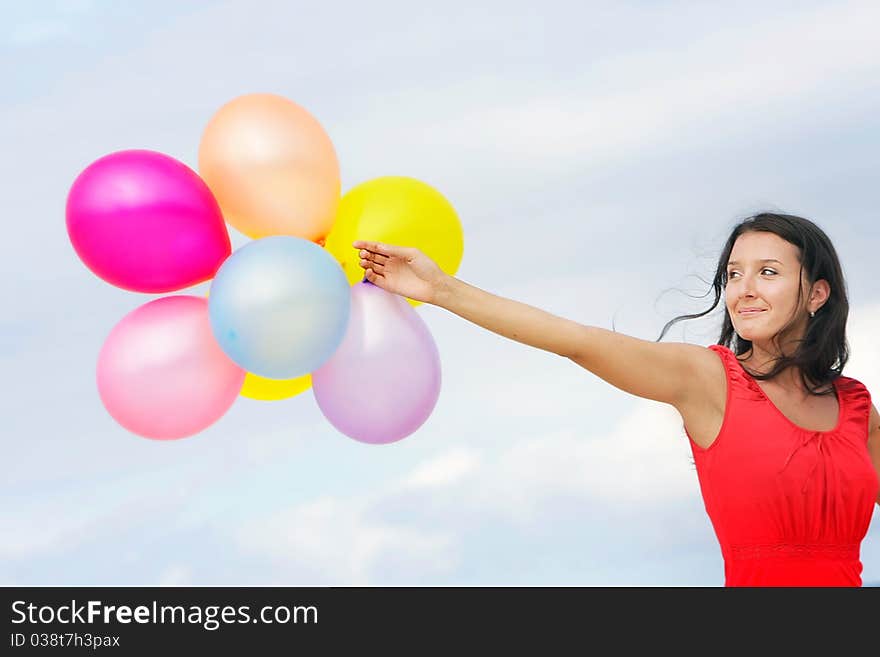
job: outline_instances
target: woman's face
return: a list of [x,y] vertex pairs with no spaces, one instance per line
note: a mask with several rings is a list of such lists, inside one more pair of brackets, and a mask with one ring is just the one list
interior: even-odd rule
[[[805,289],[798,308],[798,288],[801,283],[800,265],[798,259],[798,248],[775,234],[767,232],[747,232],[738,237],[731,252],[727,267],[728,276],[725,291],[725,300],[735,331],[741,338],[748,340],[766,350],[771,340],[795,314],[795,323],[790,329],[795,337],[802,336],[808,317],[807,302],[808,296]],[[748,314],[741,312],[752,308],[759,310]]]

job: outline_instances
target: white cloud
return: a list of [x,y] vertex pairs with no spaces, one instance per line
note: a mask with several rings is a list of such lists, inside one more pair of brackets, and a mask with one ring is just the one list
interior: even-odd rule
[[587,504],[610,508],[662,505],[699,494],[695,472],[690,468],[688,447],[683,435],[680,417],[673,408],[654,402],[638,399],[631,414],[624,418],[611,433],[603,435],[590,434],[588,417],[583,418],[583,431],[574,429],[517,443],[501,456],[489,472],[484,473],[489,482],[483,504],[519,524],[526,525],[551,512],[554,497],[573,497]]
[[[705,146],[708,142],[760,129],[786,132],[797,122],[812,120],[838,108],[828,96],[850,97],[849,112],[858,106],[856,81],[871,79],[880,69],[880,52],[874,27],[880,20],[880,4],[851,2],[778,17],[772,20],[722,27],[702,35],[690,34],[663,46],[585,62],[582,71],[571,78],[528,87],[535,92],[523,97],[512,91],[488,95],[486,81],[473,80],[474,89],[429,89],[416,96],[408,89],[384,95],[382,105],[357,116],[357,125],[385,125],[390,117],[407,137],[403,149],[411,150],[414,145],[458,167],[461,154],[467,152],[471,168],[492,161],[503,170],[520,165],[531,173],[537,166],[547,173],[569,169],[575,161],[588,168],[601,167],[611,161],[624,161],[661,144]],[[403,116],[387,116],[385,108],[390,104],[408,110]],[[482,101],[462,106],[459,99],[464,92]],[[342,125],[344,139],[358,139]]]
[[192,576],[191,569],[187,566],[179,564],[174,564],[169,566],[161,572],[158,578],[158,585],[174,587],[181,586],[188,586],[192,585]]
[[[155,517],[167,517],[186,498],[187,486],[180,483],[174,488],[172,473],[144,473],[126,478],[91,482],[90,486],[81,488],[51,487],[25,500],[23,495],[18,498],[6,498],[0,516],[0,559],[21,560],[61,554],[89,544],[108,536],[121,534]],[[148,481],[157,484],[164,483],[157,492],[146,486],[137,486]]]
[[[603,99],[597,107],[587,107],[589,120],[577,119],[587,129],[582,138],[578,130],[573,131],[585,148],[607,140],[614,147],[624,140],[635,147],[650,133],[659,137],[677,129],[684,130],[694,121],[713,115],[741,116],[780,112],[792,98],[806,94],[823,96],[841,83],[847,85],[853,77],[869,75],[880,67],[876,37],[872,26],[880,17],[880,6],[872,3],[829,8],[795,18],[787,17],[775,23],[715,33],[685,44],[673,52],[650,58],[632,58],[620,67],[620,75],[634,82],[631,92]],[[553,122],[540,122],[570,133],[573,121],[557,116]]]
[[423,531],[405,525],[377,522],[368,517],[369,505],[354,497],[345,499],[326,497],[246,523],[239,530],[235,538],[242,549],[269,557],[294,572],[309,573],[315,579],[305,584],[324,585],[330,584],[369,585],[375,578],[376,571],[391,563],[397,567],[393,577],[405,581],[409,577],[445,574],[457,565],[454,540],[447,532]]
[[698,494],[695,474],[688,469],[687,450],[676,412],[658,404],[639,401],[634,412],[606,436],[590,436],[586,417],[582,433],[569,430],[515,442],[499,453],[455,445],[417,466],[413,471],[365,495],[323,497],[244,524],[234,535],[238,544],[248,551],[273,557],[291,568],[317,573],[321,582],[329,580],[371,585],[384,580],[383,563],[390,558],[409,564],[411,569],[395,576],[429,577],[450,574],[458,564],[458,553],[463,549],[468,529],[487,521],[504,523],[527,530],[533,523],[555,517],[554,503],[561,498],[577,504],[599,505],[612,509],[671,503]]
[[404,479],[403,488],[440,488],[452,486],[477,470],[481,466],[480,457],[477,451],[469,448],[455,448],[414,469],[412,473]]

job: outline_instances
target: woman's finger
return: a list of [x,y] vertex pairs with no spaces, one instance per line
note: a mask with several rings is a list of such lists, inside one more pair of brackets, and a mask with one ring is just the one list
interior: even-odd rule
[[375,262],[381,264],[385,264],[389,258],[386,256],[376,253],[372,253],[366,250],[361,250],[359,254],[361,258]]
[[370,241],[357,240],[353,242],[353,248],[364,249],[373,253],[380,253],[379,243]]
[[382,275],[376,272],[372,269],[367,269],[365,272],[365,276],[369,282],[373,282],[378,281],[385,278]]
[[376,262],[372,262],[361,258],[359,265],[363,268],[371,268],[379,272],[384,272],[384,265]]
[[376,242],[359,240],[352,243],[354,248],[362,248],[377,254],[383,255],[387,257],[395,256],[404,257],[407,255],[407,247],[403,247]]

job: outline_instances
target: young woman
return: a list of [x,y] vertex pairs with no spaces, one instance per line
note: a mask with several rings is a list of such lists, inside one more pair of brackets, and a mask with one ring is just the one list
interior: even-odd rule
[[[880,416],[864,384],[841,373],[848,359],[845,331],[848,309],[846,286],[836,251],[825,233],[811,221],[792,215],[761,213],[736,225],[721,252],[714,280],[715,302],[705,313],[679,317],[667,324],[656,343],[564,319],[523,303],[496,296],[444,273],[430,258],[416,248],[355,241],[366,280],[387,291],[441,307],[504,337],[566,357],[619,389],[641,397],[670,404],[680,412],[693,454],[705,505],[724,557],[726,586],[861,586],[860,545],[868,530],[875,502],[880,505]],[[692,344],[659,342],[672,322],[705,315],[717,306],[723,291],[726,311],[718,343],[707,348]]]

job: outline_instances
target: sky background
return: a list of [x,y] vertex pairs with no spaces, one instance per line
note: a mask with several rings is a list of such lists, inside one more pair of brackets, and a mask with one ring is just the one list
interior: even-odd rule
[[[880,4],[873,2],[604,2],[296,2],[282,1],[0,2],[0,171],[6,240],[0,260],[3,472],[0,488],[0,583],[7,585],[723,585],[723,561],[702,501],[681,419],[672,407],[625,393],[563,358],[502,338],[435,306],[418,306],[441,352],[443,386],[434,412],[418,431],[394,445],[364,445],[340,433],[323,417],[310,390],[286,401],[262,402],[241,397],[219,421],[193,438],[153,442],[125,431],[104,410],[94,381],[98,351],[117,320],[156,296],[127,292],[98,279],[78,259],[66,235],[64,205],[75,175],[98,157],[120,149],[145,148],[169,154],[196,169],[201,130],[224,103],[247,92],[278,93],[304,106],[323,124],[339,155],[343,190],[384,174],[413,176],[435,187],[455,206],[464,228],[464,255],[457,277],[479,287],[587,324],[655,340],[672,317],[708,309],[711,278],[724,241],[736,222],[763,209],[808,216],[827,232],[841,257],[851,305],[847,335],[852,354],[844,373],[880,391],[880,279],[877,275],[880,123]],[[722,308],[701,320],[679,323],[663,338],[706,345],[717,342]],[[862,549],[865,584],[880,584],[880,532],[876,514]],[[230,227],[234,248],[248,242]],[[207,283],[177,293],[205,294]]]

